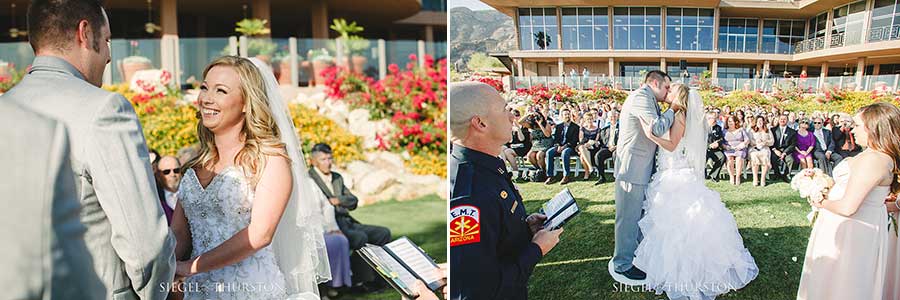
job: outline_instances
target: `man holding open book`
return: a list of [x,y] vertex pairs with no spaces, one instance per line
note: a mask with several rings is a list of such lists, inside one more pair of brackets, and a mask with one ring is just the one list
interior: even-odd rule
[[505,101],[491,86],[479,82],[450,83],[448,96],[450,112],[449,123],[453,150],[449,160],[450,200],[450,255],[452,284],[451,289],[451,299],[527,299],[527,282],[535,266],[558,242],[562,229],[552,230],[542,229],[546,216],[539,213],[527,216],[521,196],[512,182],[503,162],[499,157],[502,145],[511,139],[512,115],[505,107]]

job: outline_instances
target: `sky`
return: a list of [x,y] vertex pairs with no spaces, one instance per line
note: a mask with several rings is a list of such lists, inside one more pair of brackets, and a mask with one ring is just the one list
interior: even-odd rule
[[456,7],[466,7],[473,11],[480,10],[493,10],[493,8],[485,4],[478,0],[449,0],[449,5],[448,9]]

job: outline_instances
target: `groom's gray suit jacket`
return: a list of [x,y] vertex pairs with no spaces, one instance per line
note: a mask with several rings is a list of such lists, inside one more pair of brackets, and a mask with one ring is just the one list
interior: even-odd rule
[[646,136],[642,128],[641,121],[651,125],[653,135],[662,137],[670,128],[674,118],[674,114],[670,109],[665,114],[660,114],[656,98],[653,92],[648,86],[644,85],[632,93],[624,102],[620,116],[619,138],[617,144],[615,167],[616,179],[622,181],[638,184],[649,184],[655,161],[655,155],[658,146]]
[[63,125],[9,101],[0,101],[0,141],[7,143],[0,152],[0,166],[4,167],[4,176],[0,185],[0,193],[3,197],[3,207],[0,211],[0,239],[5,243],[0,249],[0,265],[5,269],[0,274],[0,288],[5,299],[102,299],[106,293],[94,270],[91,258],[84,241],[85,228],[79,218],[80,207],[74,185],[74,177],[70,165],[68,139]]
[[81,206],[81,220],[87,229],[84,238],[92,257],[95,271],[105,286],[107,299],[165,299],[167,292],[159,284],[173,280],[175,263],[174,252],[175,241],[167,225],[156,191],[147,148],[140,124],[132,106],[123,96],[98,88],[86,82],[80,72],[63,59],[49,56],[37,56],[33,62],[31,71],[12,89],[2,96],[1,101],[13,101],[32,110],[62,122],[67,128],[71,144],[71,164],[76,177],[75,183]]

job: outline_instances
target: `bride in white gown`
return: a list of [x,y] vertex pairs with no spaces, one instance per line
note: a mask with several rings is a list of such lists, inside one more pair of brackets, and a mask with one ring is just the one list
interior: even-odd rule
[[228,56],[214,60],[206,69],[198,100],[200,123],[197,128],[201,146],[200,155],[185,166],[172,226],[177,240],[176,256],[179,261],[176,267],[176,277],[184,279],[183,291],[186,299],[319,299],[317,284],[330,279],[330,271],[324,244],[321,214],[318,203],[325,201],[309,177],[294,128],[277,88],[271,69],[259,60]]
[[719,193],[706,187],[705,179],[707,125],[704,119],[704,108],[699,93],[682,84],[673,84],[669,93],[676,116],[668,137],[657,138],[648,132],[648,137],[661,146],[657,158],[658,169],[648,186],[644,208],[645,214],[638,224],[644,236],[636,251],[634,265],[647,273],[646,286],[659,294],[666,293],[670,299],[713,299],[718,295],[743,287],[757,277],[758,269],[753,258],[744,246],[733,217],[721,201]]

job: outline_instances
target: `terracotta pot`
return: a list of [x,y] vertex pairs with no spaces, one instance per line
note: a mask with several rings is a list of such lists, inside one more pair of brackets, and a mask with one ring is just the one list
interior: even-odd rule
[[313,63],[314,81],[315,86],[324,85],[325,80],[323,75],[320,73],[331,65],[330,61],[319,60],[314,60]]
[[290,85],[292,84],[291,79],[292,72],[296,72],[296,70],[292,70],[290,62],[286,60],[284,60],[279,63],[279,73],[280,75],[278,79],[279,84],[283,84]]
[[142,70],[147,70],[152,68],[151,64],[143,62],[133,62],[131,63],[123,63],[122,67],[123,71],[124,82],[131,83],[131,78],[135,72]]
[[363,56],[358,55],[354,55],[351,57],[352,65],[352,71],[356,73],[363,74],[367,65],[367,58]]

